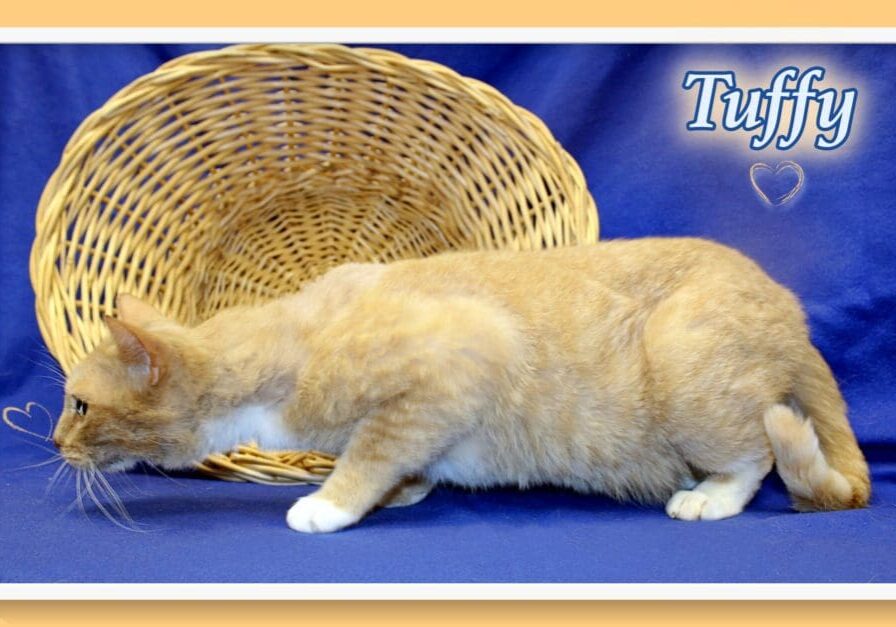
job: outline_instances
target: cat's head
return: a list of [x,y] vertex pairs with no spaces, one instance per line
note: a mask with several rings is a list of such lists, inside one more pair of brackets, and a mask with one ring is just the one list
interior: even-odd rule
[[196,458],[198,422],[194,412],[200,391],[196,384],[187,330],[135,297],[121,295],[117,300],[118,318],[105,318],[109,335],[72,370],[66,381],[64,406],[52,438],[65,459],[75,467],[105,470],[123,470],[140,461],[148,461],[168,468],[183,467]]

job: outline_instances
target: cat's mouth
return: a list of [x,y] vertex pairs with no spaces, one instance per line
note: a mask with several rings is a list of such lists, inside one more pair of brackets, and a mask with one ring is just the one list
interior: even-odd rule
[[88,470],[98,470],[104,472],[121,472],[129,470],[137,464],[138,460],[134,458],[119,456],[111,457],[100,461],[92,459],[79,453],[70,452],[62,454],[66,462],[77,469]]
[[88,469],[93,466],[90,460],[83,456],[77,453],[71,453],[63,452],[63,457],[66,463],[78,469]]

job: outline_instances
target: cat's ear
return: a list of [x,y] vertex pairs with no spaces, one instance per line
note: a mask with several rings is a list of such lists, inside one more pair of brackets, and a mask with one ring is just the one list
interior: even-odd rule
[[136,297],[125,293],[120,293],[116,298],[115,304],[119,320],[132,325],[143,326],[150,322],[161,320],[166,320],[165,316],[151,305]]
[[166,371],[167,361],[167,351],[163,343],[144,330],[132,324],[106,315],[104,320],[118,349],[119,358],[135,373],[141,384],[152,386],[157,385]]

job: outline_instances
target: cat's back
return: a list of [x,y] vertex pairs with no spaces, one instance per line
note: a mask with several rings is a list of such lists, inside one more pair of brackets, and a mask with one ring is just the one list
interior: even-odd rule
[[294,300],[314,309],[320,317],[328,318],[341,311],[348,315],[357,310],[380,312],[387,303],[391,308],[414,307],[441,308],[448,299],[498,312],[509,312],[529,324],[552,325],[563,323],[568,327],[585,329],[607,318],[608,314],[634,320],[645,319],[658,304],[685,287],[702,295],[707,303],[723,292],[737,292],[757,302],[780,302],[795,320],[799,318],[799,306],[789,292],[769,278],[759,266],[734,249],[700,238],[640,238],[532,251],[463,251],[386,263],[350,263],[335,268],[297,294]]
[[771,282],[764,272],[752,261],[732,248],[701,238],[660,238],[612,240],[591,244],[532,251],[478,251],[445,253],[426,258],[399,261],[387,265],[380,278],[384,287],[428,293],[463,289],[496,293],[524,292],[529,298],[553,293],[574,295],[585,285],[641,300],[660,299],[688,279],[721,279],[740,283]]

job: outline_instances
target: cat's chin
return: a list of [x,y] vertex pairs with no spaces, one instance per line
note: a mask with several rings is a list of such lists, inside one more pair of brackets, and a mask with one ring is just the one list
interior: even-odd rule
[[182,471],[193,470],[196,464],[196,460],[192,458],[188,459],[166,459],[155,462],[156,465],[163,470],[168,471]]
[[125,472],[134,468],[139,461],[135,459],[123,459],[109,464],[101,469],[105,472],[110,472],[114,473],[121,472]]

